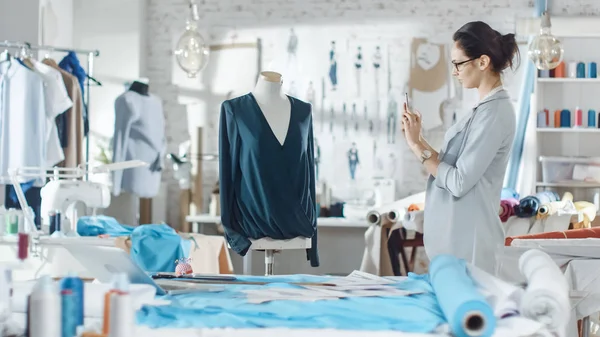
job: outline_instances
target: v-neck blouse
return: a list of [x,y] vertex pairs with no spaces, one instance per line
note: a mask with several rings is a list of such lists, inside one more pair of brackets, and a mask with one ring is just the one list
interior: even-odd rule
[[279,240],[290,239],[298,236],[312,238],[312,248],[308,250],[308,258],[314,267],[319,265],[317,249],[317,217],[315,189],[314,147],[311,108],[310,104],[289,96],[291,113],[288,130],[283,145],[279,142],[267,120],[251,93],[223,102],[221,106],[219,136],[219,156],[221,219],[228,243],[240,255],[245,255],[251,244],[250,239],[258,239],[266,237]]

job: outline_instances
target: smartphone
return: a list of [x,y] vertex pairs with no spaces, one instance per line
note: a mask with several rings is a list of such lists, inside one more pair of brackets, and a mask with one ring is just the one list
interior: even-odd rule
[[411,110],[410,109],[409,102],[408,93],[405,92],[405,102],[407,109]]

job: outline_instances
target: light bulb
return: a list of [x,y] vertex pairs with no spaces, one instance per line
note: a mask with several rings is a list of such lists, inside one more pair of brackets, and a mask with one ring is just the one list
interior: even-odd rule
[[197,8],[195,4],[191,4],[192,18],[186,23],[186,30],[179,40],[178,40],[174,54],[175,54],[178,65],[187,73],[189,78],[195,78],[200,71],[207,65],[209,58],[209,49],[202,35],[197,30],[196,22],[198,19]]
[[529,46],[528,55],[538,69],[543,70],[555,69],[563,59],[564,50],[561,41],[551,34],[550,27],[551,29],[550,17],[548,13],[544,12],[542,16],[540,34],[535,37]]

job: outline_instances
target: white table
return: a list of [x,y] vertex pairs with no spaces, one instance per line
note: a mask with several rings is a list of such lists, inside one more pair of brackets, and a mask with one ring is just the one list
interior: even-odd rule
[[[369,225],[365,219],[352,219],[333,217],[319,217],[317,220],[317,226],[328,228],[362,228],[367,229]],[[207,224],[218,225],[221,221],[220,216],[213,216],[209,214],[201,214],[197,215],[190,215],[186,217],[186,221],[192,223],[192,232],[204,234],[204,225]],[[251,266],[252,250],[249,250],[243,258],[243,275],[252,275]]]

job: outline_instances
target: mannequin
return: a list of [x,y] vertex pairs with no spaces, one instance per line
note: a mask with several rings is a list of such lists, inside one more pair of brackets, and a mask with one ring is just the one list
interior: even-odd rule
[[252,93],[258,104],[273,133],[282,146],[284,143],[288,132],[291,116],[291,104],[289,98],[282,92],[282,75],[278,73],[269,71],[263,71],[260,75],[256,85]]

